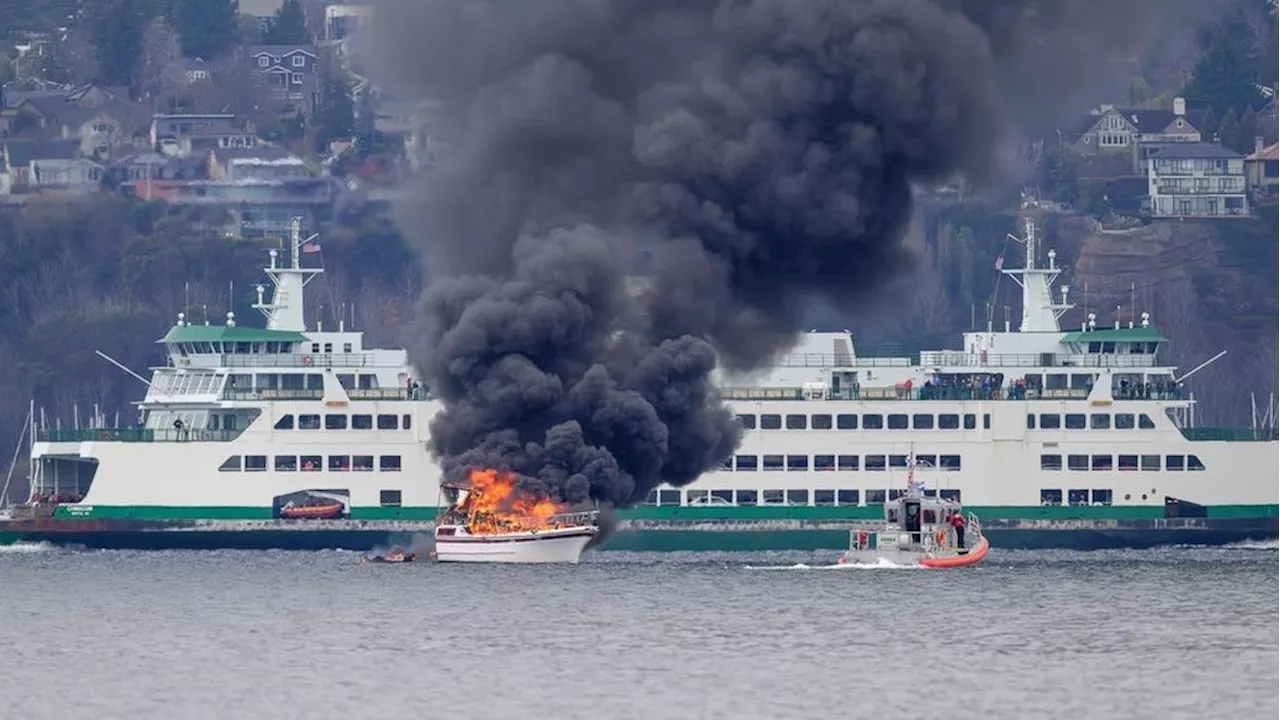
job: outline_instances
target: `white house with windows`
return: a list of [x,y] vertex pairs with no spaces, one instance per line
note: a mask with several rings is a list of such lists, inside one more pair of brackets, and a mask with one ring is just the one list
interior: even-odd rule
[[1170,145],[1202,142],[1202,136],[1199,128],[1204,112],[1188,111],[1184,98],[1174,98],[1172,109],[1129,109],[1103,105],[1078,119],[1074,125],[1063,131],[1062,139],[1077,154],[1090,157],[1112,156],[1131,161],[1134,174],[1141,173],[1145,168],[1147,159]]
[[1183,143],[1169,146],[1147,159],[1149,209],[1153,217],[1174,218],[1214,218],[1247,217],[1249,213],[1246,185],[1245,164],[1243,156],[1219,145],[1210,143]]

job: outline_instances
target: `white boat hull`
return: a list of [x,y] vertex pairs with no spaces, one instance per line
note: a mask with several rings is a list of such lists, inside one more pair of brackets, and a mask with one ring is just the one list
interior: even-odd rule
[[584,549],[599,531],[591,526],[545,532],[478,536],[468,535],[436,536],[435,558],[441,562],[502,563],[558,563],[577,564]]

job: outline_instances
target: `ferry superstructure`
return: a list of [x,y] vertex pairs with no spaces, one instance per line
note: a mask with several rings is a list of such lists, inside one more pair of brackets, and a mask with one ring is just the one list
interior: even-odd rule
[[[1143,314],[1140,321],[1098,328],[1093,314],[1079,330],[1063,330],[1058,321],[1071,308],[1065,287],[1054,301],[1055,255],[1040,267],[1034,226],[1028,219],[1023,238],[1025,267],[1000,270],[1023,289],[1021,327],[965,333],[961,349],[922,352],[916,357],[859,357],[848,333],[804,333],[793,352],[757,374],[717,379],[746,432],[733,457],[685,488],[661,487],[636,508],[620,512],[619,529],[605,547],[640,549],[843,548],[850,521],[880,517],[884,503],[899,497],[911,453],[935,481],[925,492],[960,502],[983,517],[985,530],[998,547],[1151,545],[1167,542],[1219,542],[1277,535],[1279,457],[1275,430],[1192,428],[1193,402],[1175,369],[1159,360],[1166,341]],[[307,329],[303,315],[303,289],[322,269],[303,267],[302,236],[295,225],[287,265],[273,251],[266,273],[275,288],[269,303],[261,286],[256,306],[266,317],[265,327],[193,325],[184,315],[162,340],[167,363],[153,369],[138,428],[36,429],[32,453],[33,497],[0,522],[0,539],[64,541],[106,547],[372,547],[406,533],[429,532],[441,501],[439,468],[429,454],[427,423],[440,408],[417,378],[404,350],[366,349],[359,331]],[[286,504],[343,503],[337,519],[282,519]]]

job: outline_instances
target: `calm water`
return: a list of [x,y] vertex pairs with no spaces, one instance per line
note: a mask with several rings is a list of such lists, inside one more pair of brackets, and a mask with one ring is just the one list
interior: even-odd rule
[[[1278,705],[1277,552],[1273,545],[1225,549],[1184,548],[1138,552],[1045,553],[993,551],[984,567],[961,572],[905,568],[757,569],[748,566],[832,563],[832,554],[595,554],[578,567],[407,565],[360,565],[352,553],[142,553],[0,548],[0,718],[431,718],[500,719],[815,718],[1276,718]],[[912,682],[931,691],[917,699],[904,688]]]

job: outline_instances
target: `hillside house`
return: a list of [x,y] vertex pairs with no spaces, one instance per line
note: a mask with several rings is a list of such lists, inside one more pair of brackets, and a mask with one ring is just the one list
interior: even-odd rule
[[273,98],[293,103],[308,113],[314,109],[314,95],[317,89],[317,53],[313,46],[274,46],[260,45],[246,47],[245,52],[249,59],[250,74],[254,82],[266,88]]
[[225,127],[234,125],[235,115],[223,113],[212,113],[208,114],[153,114],[149,132],[149,138],[152,149],[168,154],[177,155],[181,153],[183,139],[202,129],[216,125]]
[[0,190],[5,194],[14,194],[49,191],[90,192],[99,189],[106,171],[103,166],[79,155],[77,143],[73,140],[55,139],[51,140],[12,138],[4,141],[0,156],[3,161],[3,176],[0,180]]
[[183,72],[185,81],[187,85],[212,79],[213,72],[210,64],[200,57],[190,58],[184,58],[180,61],[183,63]]
[[1280,192],[1280,163],[1278,163],[1278,150],[1280,144],[1274,143],[1264,147],[1264,139],[1258,136],[1255,140],[1255,151],[1244,158],[1247,184],[1250,196],[1255,203],[1275,201]]
[[1171,145],[1182,143],[1200,143],[1203,135],[1194,123],[1204,117],[1200,112],[1188,113],[1184,98],[1175,98],[1172,110],[1156,109],[1127,109],[1104,105],[1079,119],[1071,128],[1062,133],[1062,141],[1076,153],[1082,156],[1096,158],[1107,156],[1127,159],[1132,174],[1141,174],[1146,166],[1146,160]]
[[1241,155],[1219,145],[1210,143],[1182,143],[1169,146],[1147,159],[1149,209],[1152,217],[1171,218],[1215,218],[1244,217],[1249,215],[1244,159]]

